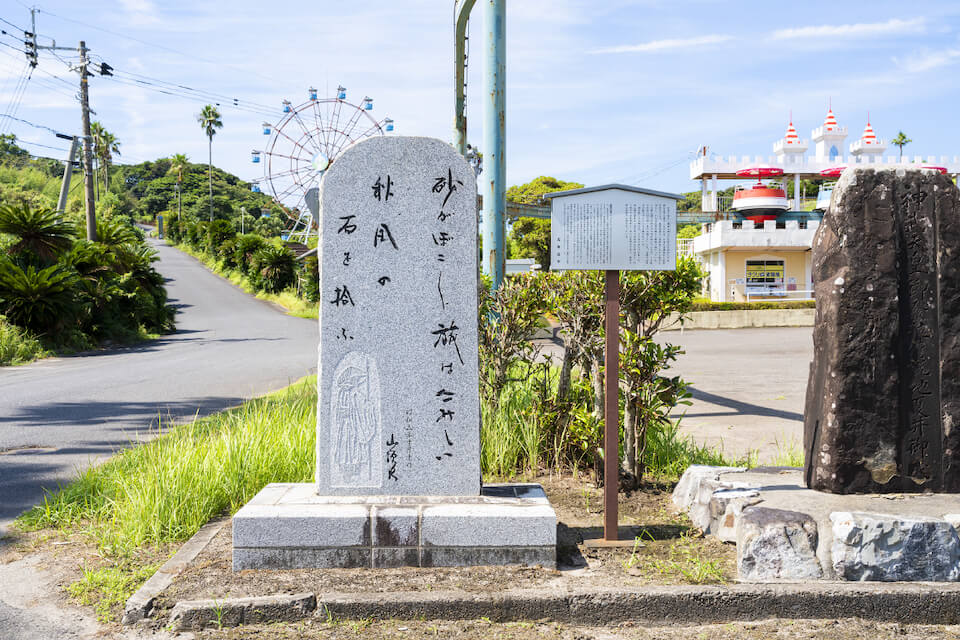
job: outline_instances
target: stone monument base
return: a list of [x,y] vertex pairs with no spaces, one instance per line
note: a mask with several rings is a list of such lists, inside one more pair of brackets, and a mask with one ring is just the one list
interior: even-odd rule
[[427,567],[523,564],[556,567],[556,516],[540,484],[496,484],[483,486],[480,496],[317,496],[315,484],[273,483],[263,489],[233,516],[233,570],[353,567],[387,568],[404,566]]

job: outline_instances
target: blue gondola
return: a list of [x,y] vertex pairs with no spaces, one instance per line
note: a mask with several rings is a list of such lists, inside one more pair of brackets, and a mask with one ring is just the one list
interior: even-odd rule
[[373,99],[369,97],[365,97],[364,100],[364,108],[367,110],[372,110],[373,108]]
[[265,122],[262,124],[263,130],[263,134],[266,135],[270,135],[272,131],[272,125],[269,123]]
[[346,88],[342,86],[338,85],[337,91],[337,95],[338,99],[342,100],[346,99]]
[[255,193],[260,193],[261,191],[259,186],[256,182],[251,185],[251,191]]
[[394,131],[394,122],[393,120],[389,118],[385,118],[384,122],[386,126],[385,127],[386,132],[390,132]]
[[254,149],[251,153],[251,159],[253,163],[260,163],[260,153],[262,152],[255,150]]
[[290,113],[292,109],[291,108],[291,104],[288,100],[284,100],[282,104],[283,104],[283,112],[286,113]]
[[309,99],[312,100],[317,100],[318,96],[317,89],[312,87],[309,90]]

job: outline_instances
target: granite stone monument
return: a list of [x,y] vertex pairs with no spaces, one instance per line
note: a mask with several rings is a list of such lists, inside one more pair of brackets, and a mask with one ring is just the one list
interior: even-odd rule
[[932,170],[875,169],[848,169],[843,172],[813,245],[813,276],[817,306],[814,333],[814,358],[810,372],[804,416],[805,476],[809,488],[836,493],[960,491],[960,293],[960,239],[958,189],[948,177]]
[[320,186],[319,286],[320,290],[316,484],[269,485],[234,516],[234,569],[345,566],[440,566],[482,564],[555,564],[556,517],[539,485],[481,486],[477,330],[477,222],[475,173],[462,156],[441,140],[412,137],[374,137],[351,146],[327,169]]

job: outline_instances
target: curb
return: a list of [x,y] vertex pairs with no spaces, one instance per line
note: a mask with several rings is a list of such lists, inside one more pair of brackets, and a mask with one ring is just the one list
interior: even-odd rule
[[415,619],[458,620],[484,617],[496,622],[542,620],[600,626],[625,622],[709,623],[777,618],[811,619],[856,617],[869,620],[924,624],[957,624],[960,620],[960,584],[925,583],[845,583],[793,584],[738,584],[724,587],[674,586],[654,586],[628,590],[606,589],[567,591],[563,589],[520,590],[489,594],[466,594],[455,592],[413,592],[360,594],[356,593],[303,594],[176,603],[169,622],[175,630],[198,629],[210,624],[224,626],[297,620],[312,616],[341,619]]
[[127,600],[121,623],[123,625],[131,625],[146,618],[149,614],[156,596],[169,586],[176,577],[191,563],[230,519],[223,518],[210,522],[202,527]]

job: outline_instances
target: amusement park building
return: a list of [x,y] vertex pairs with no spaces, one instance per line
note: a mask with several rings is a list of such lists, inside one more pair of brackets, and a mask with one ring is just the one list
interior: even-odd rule
[[[839,125],[831,109],[822,125],[811,132],[811,139],[815,145],[813,155],[807,155],[809,143],[799,137],[791,121],[783,138],[774,142],[774,157],[734,157],[722,158],[703,152],[690,164],[690,178],[701,181],[703,213],[716,213],[718,220],[703,225],[702,233],[693,242],[693,251],[709,274],[704,291],[714,301],[805,299],[812,297],[812,242],[824,207],[829,201],[829,187],[821,192],[816,211],[801,211],[800,179],[821,179],[826,175],[836,175],[845,167],[933,167],[956,178],[960,171],[960,157],[882,157],[888,146],[876,135],[868,120],[862,136],[849,145],[849,155],[842,153],[848,133],[847,128]],[[749,219],[749,215],[724,215],[716,186],[719,180],[744,180],[745,175],[763,176],[782,175],[783,181],[794,180],[794,194],[792,204],[782,193],[783,209],[774,219]]]

